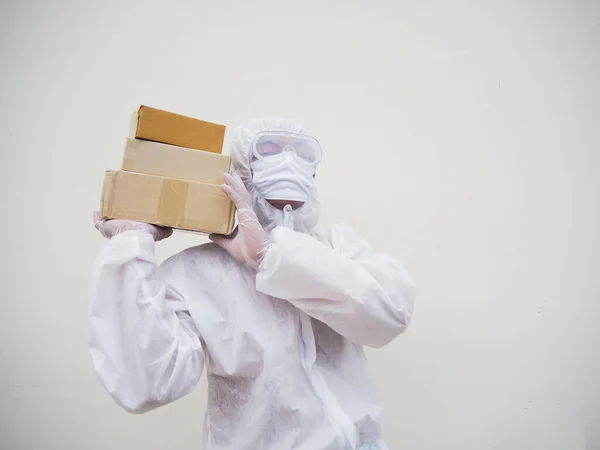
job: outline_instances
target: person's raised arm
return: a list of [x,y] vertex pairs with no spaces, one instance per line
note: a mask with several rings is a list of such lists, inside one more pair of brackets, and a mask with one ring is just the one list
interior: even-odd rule
[[238,209],[239,230],[233,238],[211,236],[213,240],[237,260],[257,269],[256,288],[262,293],[288,301],[307,314],[325,323],[340,334],[361,345],[380,347],[388,343],[407,328],[412,315],[415,287],[410,277],[403,267],[391,257],[374,252],[363,239],[358,238],[346,227],[338,227],[332,230],[328,245],[311,236],[282,227],[276,227],[270,235],[263,229],[251,207],[250,195],[239,177],[227,175],[224,188]]
[[[204,367],[204,355],[199,334],[187,309],[185,297],[168,279],[163,280],[157,272],[154,251],[155,241],[170,235],[172,231],[149,225],[126,221],[102,221],[95,215],[96,226],[110,241],[106,243],[97,259],[93,269],[90,315],[91,330],[90,349],[98,378],[109,393],[127,411],[141,413],[171,402],[187,394],[196,386]],[[164,273],[176,272],[179,261],[176,255],[162,265],[170,269]]]

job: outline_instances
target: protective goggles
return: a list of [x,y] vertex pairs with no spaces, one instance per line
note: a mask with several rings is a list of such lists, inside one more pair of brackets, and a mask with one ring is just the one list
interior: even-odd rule
[[281,154],[285,152],[293,152],[301,159],[310,164],[317,164],[321,161],[322,155],[322,150],[318,142],[315,138],[297,133],[287,132],[270,131],[268,132],[259,133],[255,138],[252,145],[252,154],[254,158],[261,160],[267,157]]

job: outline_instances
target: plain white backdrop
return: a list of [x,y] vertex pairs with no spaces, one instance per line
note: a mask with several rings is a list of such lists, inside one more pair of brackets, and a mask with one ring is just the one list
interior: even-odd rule
[[[537,1],[273,1],[10,1],[0,3],[0,98],[2,298],[0,304],[0,448],[8,450],[200,449],[206,388],[203,381],[191,396],[144,416],[128,415],[113,402],[96,380],[87,348],[88,326],[87,311],[91,266],[104,241],[92,226],[92,211],[97,208],[104,169],[118,168],[132,110],[142,103],[228,125],[227,146],[236,124],[265,114],[297,118],[322,141],[325,157],[317,178],[323,207],[322,226],[342,221],[351,224],[377,248],[403,261],[419,286],[415,318],[407,333],[385,349],[369,353],[372,371],[387,414],[386,439],[391,450],[600,450],[600,212],[600,1]],[[197,237],[179,233],[157,247],[160,259],[203,241]]]

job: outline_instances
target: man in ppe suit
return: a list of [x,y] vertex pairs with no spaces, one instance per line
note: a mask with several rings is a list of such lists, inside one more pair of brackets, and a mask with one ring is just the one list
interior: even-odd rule
[[314,450],[387,449],[381,437],[382,412],[367,371],[363,346],[378,348],[390,342],[408,327],[413,307],[414,285],[404,268],[392,258],[375,252],[346,226],[337,226],[321,233],[313,230],[319,216],[314,179],[322,148],[300,125],[280,120],[257,120],[241,127],[232,148],[234,175],[228,176],[223,188],[238,208],[238,229],[233,238],[210,236],[214,243],[187,249],[156,267],[154,242],[170,235],[170,231],[146,224],[119,220],[101,221],[96,215],[96,227],[109,239],[94,267],[91,312],[91,351],[97,375],[108,392],[128,411],[144,412],[173,401],[191,392],[205,369],[208,380],[208,398],[203,449],[211,450]]

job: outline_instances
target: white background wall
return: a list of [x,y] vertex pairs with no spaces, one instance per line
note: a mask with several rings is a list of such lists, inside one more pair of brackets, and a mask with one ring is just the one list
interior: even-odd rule
[[[379,249],[402,259],[419,285],[416,315],[409,332],[384,350],[370,353],[371,367],[387,412],[386,438],[392,450],[579,450],[600,449],[600,257],[598,196],[600,182],[600,1],[343,1],[89,2],[85,1],[2,1],[0,7],[0,100],[2,297],[0,304],[0,449],[23,449],[199,449],[206,387],[203,383],[190,397],[145,416],[131,416],[119,409],[97,383],[87,351],[87,312],[91,265],[104,241],[92,227],[91,212],[97,207],[104,168],[118,168],[130,113],[139,102],[226,124],[231,127],[256,116],[275,115],[298,118],[320,139],[326,155],[319,176],[324,225],[348,221]],[[199,242],[197,237],[179,234],[159,246],[160,259]]]

